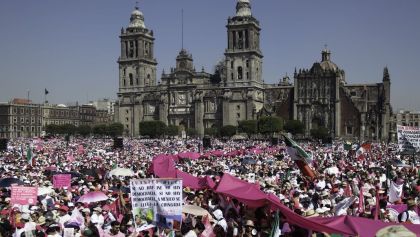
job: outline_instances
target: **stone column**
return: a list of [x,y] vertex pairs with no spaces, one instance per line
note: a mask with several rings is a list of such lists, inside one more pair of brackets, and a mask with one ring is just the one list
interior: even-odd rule
[[167,125],[168,125],[168,100],[167,95],[166,93],[162,95],[161,98],[159,106],[159,120],[163,122]]
[[204,106],[202,94],[199,92],[198,92],[195,97],[194,106],[194,116],[195,122],[194,120],[195,128],[199,136],[202,137],[204,136],[204,120],[203,122],[204,114]]

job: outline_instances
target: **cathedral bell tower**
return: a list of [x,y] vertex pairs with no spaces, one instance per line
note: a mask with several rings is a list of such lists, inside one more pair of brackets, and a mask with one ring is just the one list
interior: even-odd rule
[[119,93],[130,92],[142,92],[144,87],[156,85],[156,67],[157,63],[154,57],[154,42],[153,31],[148,30],[145,25],[143,13],[136,7],[131,14],[129,26],[126,29],[122,28],[120,36],[121,42],[121,54],[118,60],[119,68]]
[[251,9],[251,5],[249,0],[238,0],[236,7],[236,15],[233,17],[229,17],[227,26],[228,42],[228,47],[225,52],[226,80],[225,82],[227,86],[235,86],[259,84],[262,83],[262,60],[263,56],[260,47],[260,30],[259,21],[252,16]]
[[145,104],[143,100],[146,94],[144,92],[146,87],[151,87],[156,85],[156,67],[157,63],[154,57],[154,42],[153,31],[147,29],[144,23],[144,17],[142,12],[137,7],[131,12],[130,22],[127,28],[122,28],[120,36],[121,50],[120,56],[117,61],[119,66],[119,81],[118,102],[116,106],[116,120],[124,125],[124,135],[129,136],[137,136],[139,133],[139,123],[147,116],[154,117],[156,104]]

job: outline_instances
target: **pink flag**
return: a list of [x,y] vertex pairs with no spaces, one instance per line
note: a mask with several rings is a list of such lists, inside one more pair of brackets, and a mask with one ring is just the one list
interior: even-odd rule
[[80,154],[84,154],[84,149],[83,145],[79,145],[78,148],[78,153]]
[[42,150],[43,150],[43,146],[40,144],[39,143],[36,147],[36,151],[38,152]]
[[57,175],[53,175],[53,187],[55,188],[70,187],[71,185],[71,174],[55,174]]
[[67,158],[67,159],[69,162],[73,162],[75,160],[72,153],[68,153]]
[[208,215],[207,215],[203,217],[203,223],[205,227],[205,230],[201,233],[200,237],[215,237],[215,234],[213,232],[213,228],[210,222]]

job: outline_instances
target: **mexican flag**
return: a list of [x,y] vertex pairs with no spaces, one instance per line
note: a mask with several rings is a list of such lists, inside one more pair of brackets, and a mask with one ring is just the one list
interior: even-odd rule
[[297,160],[303,161],[308,164],[311,164],[313,160],[312,158],[312,154],[307,152],[302,148],[293,140],[286,135],[283,135],[285,139],[285,141],[287,148],[287,153],[291,156],[292,160],[299,161]]
[[279,237],[281,234],[281,232],[279,224],[279,211],[277,211],[275,215],[274,221],[272,225],[272,229],[270,233],[269,237]]
[[32,153],[32,149],[30,145],[29,145],[27,149],[26,158],[28,163],[32,166],[34,166],[35,160]]
[[371,149],[371,144],[366,142],[364,143],[357,149],[356,154],[356,158],[359,160],[364,160],[365,158],[364,153],[369,152]]

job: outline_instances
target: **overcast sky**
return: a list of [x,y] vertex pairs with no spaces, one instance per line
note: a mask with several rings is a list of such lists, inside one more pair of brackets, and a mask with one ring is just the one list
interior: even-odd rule
[[[261,45],[264,56],[263,77],[265,82],[275,83],[286,74],[292,75],[295,68],[310,68],[315,61],[320,61],[322,49],[326,43],[332,52],[332,61],[345,70],[347,83],[374,83],[382,81],[383,67],[388,66],[391,77],[391,100],[394,110],[404,108],[420,111],[420,0],[356,0],[348,1],[326,0],[254,0],[252,4],[252,14],[261,22]],[[0,0],[0,101],[6,102],[15,97],[26,98],[28,89],[33,102],[42,102],[44,87],[49,90],[48,100],[53,103],[81,102],[103,98],[115,98],[118,87],[118,66],[116,62],[120,52],[119,34],[121,28],[128,25],[131,11],[135,8],[135,1],[117,0],[73,0],[69,1],[49,0]],[[139,6],[145,17],[145,26],[154,31],[155,41],[155,56],[158,62],[158,80],[163,68],[168,72],[175,64],[175,58],[181,49],[181,9],[184,9],[184,46],[193,56],[196,69],[213,72],[214,66],[222,58],[227,43],[226,28],[227,18],[235,14],[236,0],[140,0]]]

